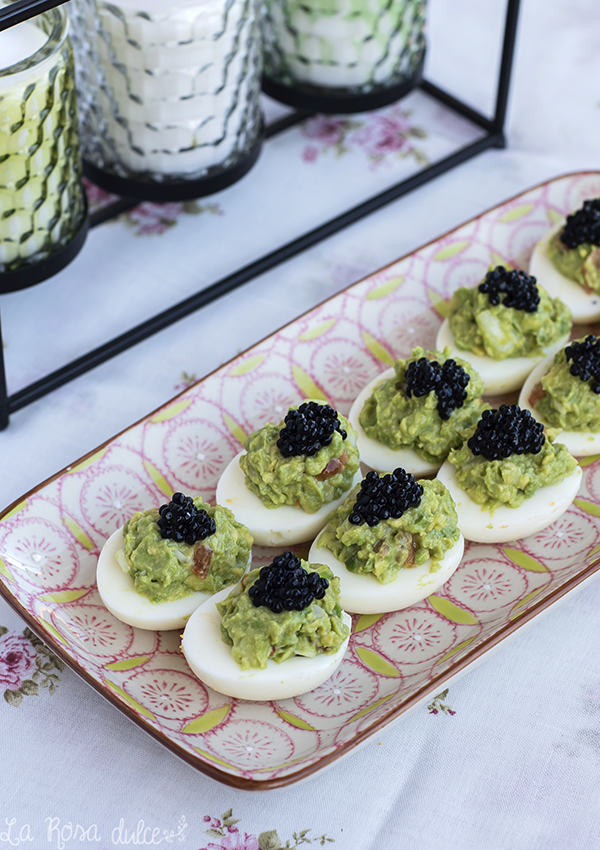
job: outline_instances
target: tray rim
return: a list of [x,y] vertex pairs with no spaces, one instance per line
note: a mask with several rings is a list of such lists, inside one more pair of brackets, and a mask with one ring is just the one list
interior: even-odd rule
[[[587,567],[561,584],[545,597],[532,603],[530,607],[502,626],[416,691],[402,703],[383,715],[372,725],[358,733],[331,753],[292,773],[264,780],[250,779],[224,771],[209,761],[200,761],[158,730],[98,681],[68,653],[63,647],[21,604],[13,595],[0,574],[0,595],[36,635],[71,669],[105,699],[173,754],[201,773],[225,785],[240,790],[272,790],[292,785],[330,767],[338,760],[359,747],[378,732],[416,706],[449,679],[461,674],[472,663],[479,660],[505,639],[594,575],[600,567],[600,554]],[[219,366],[153,410],[26,492],[0,512],[0,522],[4,521],[15,508],[122,436],[158,413],[190,390],[245,356],[255,348],[314,311],[338,297],[342,293],[379,274],[416,253],[425,249],[501,207],[517,200],[524,195],[560,180],[591,175],[600,176],[598,168],[568,172],[539,182],[492,206],[345,287],[292,319]]]

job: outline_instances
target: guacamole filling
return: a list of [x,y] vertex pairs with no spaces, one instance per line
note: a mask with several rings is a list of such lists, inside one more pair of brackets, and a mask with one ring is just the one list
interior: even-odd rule
[[558,483],[576,470],[578,464],[564,445],[550,442],[557,432],[546,437],[542,424],[536,421],[528,410],[522,410],[516,405],[503,405],[497,410],[486,411],[462,447],[451,451],[448,458],[454,467],[458,485],[466,492],[475,503],[492,512],[496,508],[502,506],[518,508],[540,488]]
[[[464,439],[464,435],[478,419],[488,405],[482,402],[483,382],[471,365],[459,358],[450,358],[450,349],[427,351],[417,346],[407,360],[398,359],[394,364],[395,376],[380,383],[367,400],[359,416],[360,423],[368,437],[379,441],[393,450],[411,449],[431,463],[443,463],[451,448],[458,447]],[[453,404],[440,405],[440,397],[453,400]],[[425,376],[423,359],[431,365]],[[413,381],[412,371],[418,373]]]
[[460,288],[453,294],[449,307],[449,324],[458,348],[499,360],[521,356],[535,356],[543,353],[542,349],[553,344],[566,335],[571,327],[571,315],[569,309],[558,299],[552,299],[541,286],[537,285],[535,279],[519,271],[508,271],[500,266],[487,274],[483,282],[476,288]]
[[554,235],[548,244],[547,255],[557,270],[565,277],[577,283],[587,291],[600,293],[600,199],[586,200],[581,208],[568,216],[564,227]]
[[285,505],[298,506],[308,513],[315,513],[324,505],[340,497],[349,490],[359,466],[359,455],[356,446],[356,434],[346,418],[321,402],[308,402],[291,408],[284,420],[277,425],[269,423],[249,436],[245,443],[246,453],[240,459],[240,466],[244,473],[246,486],[259,497],[267,508],[276,508]]
[[[285,564],[279,566],[277,557],[270,567],[251,570],[223,601],[216,606],[221,617],[220,629],[223,641],[231,646],[234,659],[243,670],[256,668],[265,669],[269,659],[280,663],[294,656],[314,657],[320,653],[335,654],[349,636],[350,629],[343,621],[339,598],[339,579],[324,565],[310,564],[297,558],[290,552],[279,558],[290,556],[295,559],[293,572],[298,576],[299,568],[304,574],[306,583],[320,586],[324,591],[320,598],[315,597],[302,609],[281,607],[276,613],[263,600],[265,583],[276,595],[281,585],[290,582]],[[252,588],[258,584],[260,589],[255,595],[258,605],[251,594]],[[271,571],[270,582],[265,581],[264,571]],[[277,582],[276,573],[283,573],[283,581]],[[284,589],[284,601],[289,590]],[[316,573],[317,579],[310,579]]]
[[[446,487],[438,479],[415,482],[413,476],[396,469],[393,474],[379,475],[371,471],[366,478],[330,516],[327,525],[318,539],[318,548],[328,548],[346,567],[350,572],[374,576],[382,585],[394,581],[402,570],[420,566],[431,558],[433,572],[446,552],[455,545],[459,538],[455,505]],[[369,488],[369,482],[386,490],[390,487],[394,490],[399,486],[394,479],[399,479],[400,492],[408,494],[405,500],[407,508],[400,513],[392,509],[386,519],[382,518],[372,524],[369,519],[369,499],[364,500],[363,495]],[[375,505],[383,506],[378,512],[384,517],[386,497],[379,492],[375,497]],[[366,506],[367,521],[358,523],[355,518],[363,512]],[[420,491],[418,500],[414,495]]]
[[219,506],[212,507],[202,502],[201,498],[195,498],[192,503],[197,510],[204,511],[214,524],[215,532],[191,544],[182,539],[178,540],[163,537],[158,523],[162,519],[158,509],[152,508],[143,512],[137,512],[123,527],[124,547],[116,556],[120,565],[132,578],[135,590],[151,601],[157,603],[181,599],[197,591],[213,594],[240,580],[247,566],[253,540],[245,526],[236,521],[230,510]]
[[584,340],[576,341],[556,354],[552,365],[535,388],[529,401],[531,405],[548,424],[561,430],[579,432],[600,432],[600,340],[593,336],[589,336]]

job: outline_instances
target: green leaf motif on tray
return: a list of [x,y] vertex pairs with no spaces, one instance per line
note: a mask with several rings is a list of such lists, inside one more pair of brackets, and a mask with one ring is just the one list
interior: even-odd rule
[[320,400],[328,402],[328,398],[324,392],[310,377],[301,367],[293,364],[292,369],[293,377],[299,389],[306,398]]
[[159,412],[149,420],[151,424],[159,424],[173,419],[189,407],[192,403],[192,399],[184,399],[168,406]]
[[355,634],[367,629],[373,625],[381,619],[385,614],[364,614],[359,617],[353,630]]
[[436,253],[434,257],[435,261],[443,261],[453,257],[460,253],[470,246],[470,242],[467,240],[462,240],[450,244]]
[[479,620],[473,613],[454,604],[447,599],[434,595],[430,595],[427,600],[435,610],[451,622],[463,625],[479,625]]
[[63,604],[75,601],[89,593],[89,589],[83,589],[71,590],[45,594],[40,597],[43,601],[50,601],[59,604]]
[[62,518],[63,523],[82,546],[91,551],[94,549],[94,545],[88,536],[74,519],[65,514]]
[[514,221],[526,216],[535,208],[533,203],[520,205],[510,210],[500,217],[500,222],[506,223]]
[[575,499],[574,504],[579,508],[585,512],[595,517],[600,517],[600,506],[594,503],[587,500],[581,499]]
[[392,698],[393,694],[390,694],[382,698],[381,698],[374,703],[365,708],[349,719],[348,724],[359,719],[375,709],[382,704]]
[[399,288],[405,280],[405,276],[401,275],[390,280],[367,293],[366,298],[369,300],[376,300],[387,296]]
[[472,636],[458,644],[447,652],[440,658],[436,662],[436,664],[441,664],[455,655],[460,652],[475,640],[476,636]]
[[514,563],[520,567],[528,571],[541,573],[544,572],[550,572],[544,564],[525,553],[523,551],[507,547],[503,549],[504,554]]
[[247,435],[243,428],[230,416],[224,412],[223,419],[225,424],[234,437],[243,445],[244,445]]
[[149,476],[161,492],[170,499],[172,498],[174,491],[172,487],[168,483],[164,477],[156,467],[148,461],[144,461],[143,464],[146,471]]
[[337,320],[335,319],[328,319],[305,331],[299,336],[299,340],[303,342],[315,339],[323,335],[335,325]]
[[152,721],[155,721],[155,717],[149,710],[144,707],[118,685],[110,680],[106,679],[104,681],[105,685],[138,713],[143,716]]
[[117,671],[123,671],[131,669],[144,664],[149,660],[149,656],[140,656],[126,659],[122,661],[114,662],[106,664],[106,669]]
[[231,704],[226,704],[204,714],[188,723],[182,730],[184,734],[203,734],[211,730],[221,723],[225,719],[231,708]]
[[375,358],[389,366],[392,366],[395,362],[393,357],[382,344],[366,331],[362,331],[362,339],[370,352]]
[[305,721],[282,709],[277,709],[276,713],[279,717],[294,727],[304,730],[313,732],[317,730]]
[[427,294],[431,305],[441,318],[447,318],[450,309],[449,302],[438,294],[436,291],[429,287],[427,287]]
[[245,375],[258,368],[267,356],[263,354],[255,354],[255,355],[245,360],[241,363],[233,367],[228,373],[228,377],[235,377]]
[[357,647],[356,652],[363,664],[380,675],[392,678],[399,678],[401,675],[398,670],[378,653],[373,650],[368,649],[364,647]]

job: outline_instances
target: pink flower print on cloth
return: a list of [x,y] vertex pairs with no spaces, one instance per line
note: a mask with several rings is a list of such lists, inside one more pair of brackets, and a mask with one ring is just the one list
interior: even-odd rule
[[30,642],[25,636],[6,634],[0,638],[0,689],[18,690],[35,668],[36,651]]

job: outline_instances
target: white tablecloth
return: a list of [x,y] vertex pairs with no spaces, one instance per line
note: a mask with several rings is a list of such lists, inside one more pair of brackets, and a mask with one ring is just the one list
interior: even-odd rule
[[[198,850],[276,850],[307,845],[363,850],[403,847],[501,850],[505,848],[596,848],[600,845],[598,770],[600,751],[600,584],[591,584],[510,642],[430,704],[405,717],[354,754],[302,784],[262,794],[231,790],[193,771],[142,732],[69,671],[53,666],[6,603],[0,600],[0,692],[11,689],[38,656],[48,686],[0,704],[2,771],[0,782],[0,847],[96,847],[172,845]],[[600,166],[597,141],[600,136],[600,5],[594,0],[523,0],[508,123],[509,148],[481,155],[19,413],[0,437],[2,507],[160,404],[194,376],[198,378],[335,291],[515,193],[561,173]],[[416,166],[417,148],[433,159],[470,132],[460,121],[439,114],[440,134],[409,135],[408,128],[429,126],[435,106],[421,96],[412,96],[392,113],[406,139],[396,150],[381,144],[372,118],[357,127],[313,123],[270,140],[257,167],[241,184],[191,207],[148,208],[93,231],[80,258],[53,281],[0,300],[9,387],[11,393],[73,357],[304,230]],[[431,0],[430,76],[482,107],[489,106],[502,13],[493,0]]]

